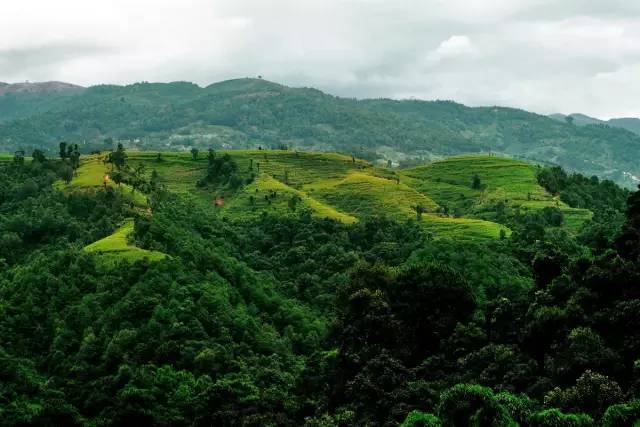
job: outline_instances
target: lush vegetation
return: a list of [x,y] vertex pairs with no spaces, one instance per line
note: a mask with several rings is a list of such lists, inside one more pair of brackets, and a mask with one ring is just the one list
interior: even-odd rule
[[121,146],[110,152],[83,157],[77,165],[62,149],[55,159],[40,153],[0,157],[0,425],[171,425],[340,426],[363,425],[446,426],[628,426],[640,421],[640,291],[640,192],[631,193],[609,182],[497,157],[460,157],[400,171],[377,168],[351,156],[259,150],[187,153],[132,152]]
[[237,79],[214,84],[204,88],[185,82],[162,84],[141,83],[123,87],[104,85],[67,92],[32,94],[6,94],[0,97],[0,151],[40,149],[54,154],[60,139],[78,143],[83,153],[114,148],[114,141],[120,141],[130,148],[187,151],[198,149],[204,158],[208,149],[289,148],[320,151],[335,151],[371,160],[391,161],[395,164],[419,163],[439,157],[465,153],[496,152],[538,161],[554,163],[590,176],[595,174],[632,188],[640,173],[637,160],[640,156],[640,136],[626,130],[599,124],[581,126],[515,109],[493,107],[471,108],[448,101],[426,102],[422,101],[360,100],[338,98],[309,88],[294,89],[258,79]]

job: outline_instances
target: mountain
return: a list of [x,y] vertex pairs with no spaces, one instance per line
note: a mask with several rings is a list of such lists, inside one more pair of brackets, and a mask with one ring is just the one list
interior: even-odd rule
[[56,81],[51,81],[47,82],[28,82],[9,84],[0,82],[0,96],[10,93],[40,93],[38,94],[56,92],[78,92],[84,90],[84,87],[68,83]]
[[640,137],[626,130],[607,126],[577,126],[518,109],[499,107],[469,107],[450,101],[426,101],[378,99],[359,100],[336,97],[312,88],[293,88],[260,79],[243,78],[219,82],[203,88],[189,82],[159,83],[141,83],[125,86],[103,85],[63,92],[31,93],[27,96],[0,96],[0,151],[43,149],[54,154],[61,139],[79,143],[83,151],[111,148],[114,140],[123,142],[127,147],[146,150],[188,150],[192,147],[224,149],[277,148],[283,146],[300,150],[335,151],[371,160],[405,165],[457,154],[494,152],[545,163],[559,164],[568,169],[613,180],[627,186],[634,186],[632,176],[640,176]]
[[602,120],[582,114],[576,113],[566,115],[559,113],[549,115],[549,117],[562,122],[567,122],[565,121],[570,120],[572,124],[580,126],[590,125],[595,124],[604,124],[607,122]]
[[640,135],[640,118],[614,118],[607,120],[603,120],[578,113],[567,115],[558,113],[549,115],[549,117],[562,122],[566,122],[568,116],[573,119],[572,123],[575,125],[582,126],[596,124],[600,124],[607,125],[612,127],[625,129],[636,134]]
[[615,118],[607,121],[607,123],[611,126],[623,128],[640,135],[640,118]]
[[61,82],[51,81],[49,82],[34,83],[28,82],[11,84],[5,83],[0,83],[0,122],[23,118],[49,111],[64,100],[71,96],[79,94],[86,89],[77,85]]

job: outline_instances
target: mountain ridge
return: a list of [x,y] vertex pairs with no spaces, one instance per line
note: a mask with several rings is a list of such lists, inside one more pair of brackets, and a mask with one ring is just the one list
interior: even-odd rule
[[84,152],[112,148],[114,139],[133,149],[150,150],[230,149],[271,148],[287,147],[306,151],[336,151],[374,161],[406,165],[458,154],[494,152],[538,162],[557,164],[568,169],[613,180],[628,187],[635,186],[630,176],[640,176],[640,166],[632,160],[640,158],[640,137],[628,130],[606,126],[577,126],[542,115],[508,107],[470,107],[451,101],[432,101],[342,98],[311,88],[294,88],[257,78],[240,78],[219,82],[203,87],[187,82],[159,83],[138,83],[131,85],[97,85],[82,90],[41,94],[19,93],[11,97],[0,97],[0,151],[41,149],[55,154],[59,140],[78,142]]
[[54,92],[77,91],[85,90],[86,88],[82,86],[70,83],[59,81],[47,81],[43,82],[31,82],[9,83],[0,82],[0,96],[9,93],[25,92],[30,93],[43,93]]
[[565,122],[567,118],[571,118],[573,124],[580,126],[599,124],[625,129],[636,134],[640,135],[640,118],[632,117],[626,117],[612,118],[607,120],[603,120],[580,113],[573,113],[566,115],[559,113],[555,113],[548,116],[558,121]]

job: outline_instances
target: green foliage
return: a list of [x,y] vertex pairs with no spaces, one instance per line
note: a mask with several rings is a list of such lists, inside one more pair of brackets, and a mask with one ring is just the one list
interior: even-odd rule
[[416,410],[411,412],[399,427],[441,427],[442,425],[441,421],[437,417],[432,414],[426,413],[421,412]]
[[[195,182],[207,175],[209,160],[184,153],[154,153],[129,151],[121,168],[104,163],[102,154],[83,157],[69,184],[62,182],[72,168],[68,144],[65,158],[15,162],[9,154],[0,161],[0,425],[295,425],[318,426],[414,425],[596,426],[631,425],[638,420],[640,277],[640,192],[631,195],[624,213],[614,205],[612,213],[625,221],[595,248],[566,224],[573,212],[536,184],[530,165],[490,157],[460,158],[402,172],[383,171],[353,158],[339,155],[260,150],[211,153],[211,165],[218,163],[216,181],[198,189]],[[452,230],[433,237],[427,225],[436,218],[452,228],[471,218],[450,218],[437,210],[441,200],[454,200],[438,189],[431,198],[426,183],[444,184],[446,178],[475,202],[464,208],[466,215],[495,214],[514,228],[501,239],[464,239]],[[238,189],[222,182],[227,166],[244,182]],[[516,213],[513,199],[539,204],[526,213]],[[467,182],[474,172],[481,177],[483,189],[473,191]],[[211,196],[225,196],[225,205],[213,207]],[[105,174],[117,174],[120,185],[104,181]],[[456,161],[465,170],[454,183]],[[483,198],[500,190],[493,204]],[[422,221],[415,221],[418,206],[423,206]],[[607,187],[592,186],[594,197]]]
[[531,426],[536,427],[590,427],[595,426],[593,419],[587,415],[583,414],[567,414],[563,413],[557,409],[547,409],[536,414],[532,417]]
[[514,427],[518,425],[511,417],[505,407],[501,405],[495,397],[490,389],[482,387],[478,385],[458,384],[442,394],[440,403],[437,412],[444,425],[467,426],[503,426]]
[[622,427],[632,425],[640,421],[640,401],[635,400],[628,403],[612,405],[606,411],[602,419],[602,427]]

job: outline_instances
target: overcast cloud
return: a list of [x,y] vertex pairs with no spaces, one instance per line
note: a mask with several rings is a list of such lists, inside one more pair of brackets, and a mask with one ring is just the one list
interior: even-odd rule
[[229,78],[263,75],[266,79],[293,86],[312,86],[341,96],[437,99],[451,99],[470,105],[509,105],[539,112],[582,112],[602,118],[640,115],[640,1],[632,0],[277,0],[55,0],[5,0],[0,3],[0,82],[58,80],[81,84],[187,80],[203,85]]

